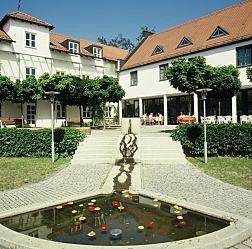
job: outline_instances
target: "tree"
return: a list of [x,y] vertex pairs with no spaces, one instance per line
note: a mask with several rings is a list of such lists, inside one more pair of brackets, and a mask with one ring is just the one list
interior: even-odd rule
[[211,70],[209,81],[209,87],[213,90],[209,95],[210,99],[211,98],[217,99],[219,108],[218,115],[221,115],[220,103],[221,99],[229,98],[232,97],[240,90],[241,86],[241,82],[239,78],[239,70],[232,65],[228,65],[230,66],[212,67]]
[[23,128],[23,119],[24,115],[23,110],[23,104],[25,103],[34,102],[41,98],[42,97],[43,91],[39,83],[34,76],[29,76],[27,79],[22,81],[18,80],[15,83],[11,101],[14,103],[20,103],[21,107],[22,125]]
[[252,81],[252,67],[248,67],[246,71],[247,75],[247,77],[250,81],[251,83]]
[[145,37],[144,34],[146,32],[152,33],[156,33],[156,31],[155,27],[151,28],[150,28],[147,26],[142,26],[141,28],[140,26],[140,31],[139,35],[136,39],[138,43]]
[[173,61],[168,69],[166,73],[168,79],[173,87],[178,90],[189,94],[189,117],[191,114],[191,94],[200,88],[207,87],[210,75],[210,69],[206,64],[205,58],[203,57],[196,57],[189,61],[184,58],[179,58]]
[[104,36],[100,37],[98,37],[97,41],[102,44],[116,47],[127,50],[132,51],[135,47],[144,37],[144,33],[147,32],[155,33],[155,28],[152,28],[152,29],[147,26],[142,26],[141,28],[140,26],[140,31],[138,36],[136,39],[136,43],[132,41],[128,38],[124,37],[122,33],[117,34],[116,37],[108,41]]
[[0,102],[3,101],[10,101],[12,100],[12,96],[14,91],[14,84],[8,77],[4,76],[1,76],[0,74]]

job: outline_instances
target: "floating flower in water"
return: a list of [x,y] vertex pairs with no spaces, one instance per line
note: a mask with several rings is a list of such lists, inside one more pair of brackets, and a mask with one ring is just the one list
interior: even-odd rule
[[92,202],[88,203],[88,206],[93,206],[94,204],[95,203]]
[[124,206],[120,205],[118,208],[118,209],[120,212],[124,210],[126,208]]
[[76,226],[80,226],[81,222],[79,221],[75,221],[74,224]]
[[236,223],[234,221],[230,221],[230,225],[234,225]]
[[83,217],[79,217],[80,222],[82,222],[86,221],[86,217],[82,216]]
[[108,228],[106,225],[102,225],[100,228],[102,231],[106,231]]
[[147,222],[147,227],[149,228],[153,228],[155,226],[155,222],[154,221],[151,221]]
[[179,210],[183,210],[183,208],[179,206],[178,209]]
[[72,210],[72,213],[75,214],[79,211],[76,210]]
[[67,205],[71,205],[70,206],[74,204],[74,203],[75,202],[71,201],[67,203]]
[[145,227],[141,225],[140,225],[137,227],[138,231],[138,232],[142,232],[143,231]]
[[120,229],[112,229],[110,232],[110,234],[113,239],[117,239],[121,237],[122,233],[122,230]]
[[84,206],[84,204],[80,204],[77,206],[82,207]]
[[79,222],[80,221],[80,217],[78,216],[74,216],[73,218],[73,222]]
[[122,190],[121,193],[124,194],[129,192],[129,190]]
[[119,205],[120,204],[116,201],[112,201],[112,205],[115,207],[118,207]]
[[153,204],[154,207],[158,207],[160,205],[158,204]]
[[91,231],[86,235],[90,238],[94,238],[96,235],[97,234],[93,231]]
[[182,220],[182,222],[181,220],[178,224],[179,227],[182,227],[186,225],[186,222]]
[[183,216],[177,216],[178,221],[179,220],[183,220]]
[[181,212],[178,210],[174,210],[175,215],[176,214],[180,214]]
[[95,207],[94,210],[96,211],[100,211],[102,209],[99,207]]
[[153,202],[158,202],[158,199],[153,199]]
[[59,210],[63,209],[63,207],[64,206],[60,205],[55,208]]
[[88,206],[88,208],[89,212],[93,212],[94,211],[94,207],[92,206]]
[[92,199],[91,202],[92,203],[96,203],[96,199]]

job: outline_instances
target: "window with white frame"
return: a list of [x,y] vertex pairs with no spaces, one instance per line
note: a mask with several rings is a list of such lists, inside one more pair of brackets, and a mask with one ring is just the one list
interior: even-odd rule
[[57,107],[57,118],[60,118],[58,119],[62,118],[66,118],[66,106],[65,105],[57,104],[56,109]]
[[130,86],[136,86],[138,83],[138,75],[137,71],[132,71],[134,72],[130,72]]
[[167,80],[166,72],[168,68],[168,64],[163,64],[159,66],[159,80],[162,81]]
[[69,42],[69,52],[73,54],[78,54],[79,52],[79,43],[78,42],[70,41]]
[[66,72],[61,71],[57,71],[56,74],[59,75],[63,76],[65,73]]
[[112,116],[112,107],[108,106],[107,105],[105,112],[105,117],[107,118],[111,118]]
[[35,47],[35,39],[36,35],[33,33],[28,32],[24,33],[26,34],[26,42],[25,40],[26,47],[36,48]]
[[93,47],[93,53],[94,57],[98,58],[102,58],[102,48],[97,47]]
[[92,110],[90,106],[84,106],[83,109],[83,118],[91,118],[92,116]]
[[30,67],[26,67],[26,79],[30,76],[35,76],[36,72],[35,68]]

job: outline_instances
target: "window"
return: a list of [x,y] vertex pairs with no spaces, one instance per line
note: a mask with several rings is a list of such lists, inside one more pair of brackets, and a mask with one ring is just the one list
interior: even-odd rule
[[247,47],[243,47],[237,48],[237,67],[250,66],[252,63],[252,46],[245,46]]
[[66,106],[59,104],[57,104],[57,118],[66,118]]
[[77,42],[69,41],[69,52],[73,54],[78,54],[79,52],[79,43]]
[[0,102],[0,117],[2,117],[2,104]]
[[134,72],[130,72],[130,85],[132,86],[136,86],[138,83],[138,76],[137,71],[132,71]]
[[35,68],[26,67],[26,79],[30,76],[35,76]]
[[107,118],[111,118],[112,116],[112,107],[108,106],[107,105],[105,112],[105,117]]
[[63,76],[65,73],[66,72],[61,71],[57,71],[56,74],[59,75]]
[[178,48],[181,48],[187,46],[192,45],[192,43],[188,38],[184,37],[183,38],[178,46]]
[[154,50],[152,54],[153,55],[159,54],[164,52],[164,51],[163,47],[162,47],[158,45],[157,45]]
[[91,77],[88,75],[82,75],[82,78],[85,79],[89,79]]
[[167,79],[166,72],[168,68],[168,64],[162,64],[164,65],[160,65],[159,68],[160,81],[168,80]]
[[92,116],[92,110],[90,106],[86,106],[86,108],[84,105],[83,110],[83,118],[91,118]]
[[228,35],[228,33],[220,27],[218,26],[210,37],[209,39],[212,39],[223,36]]
[[35,34],[27,32],[26,33],[26,44],[25,42],[26,46],[27,47],[35,48]]
[[94,57],[98,58],[102,58],[102,48],[97,47],[93,47],[93,53]]

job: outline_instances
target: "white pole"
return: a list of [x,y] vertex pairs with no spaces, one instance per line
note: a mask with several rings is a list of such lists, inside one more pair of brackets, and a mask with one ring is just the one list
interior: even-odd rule
[[54,111],[54,102],[55,101],[51,100],[51,120],[52,136],[51,150],[52,158],[52,163],[56,162],[55,161],[55,155],[54,140],[54,113],[53,115]]
[[204,97],[203,102],[204,118],[204,160],[206,164],[207,162],[207,141],[206,126],[206,100]]

